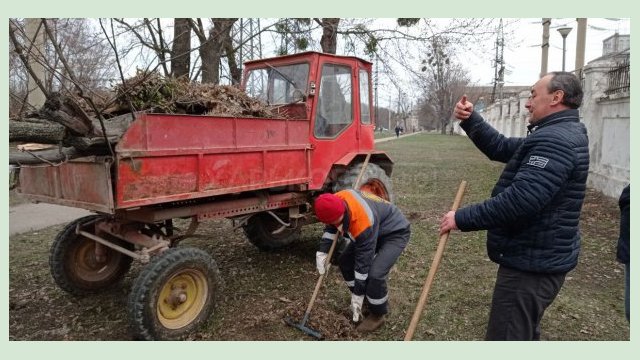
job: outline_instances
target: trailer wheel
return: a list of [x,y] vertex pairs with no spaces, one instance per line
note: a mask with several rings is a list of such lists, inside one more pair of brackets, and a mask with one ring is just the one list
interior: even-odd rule
[[209,317],[213,310],[216,297],[221,290],[221,282],[218,268],[214,260],[206,252],[194,248],[186,247],[184,248],[171,248],[153,258],[151,262],[144,267],[135,281],[128,299],[128,307],[130,328],[134,338],[145,340],[174,340],[182,338],[203,324]]
[[[49,263],[52,276],[57,285],[65,291],[75,295],[82,295],[100,292],[119,282],[129,270],[132,262],[132,258],[108,247],[104,247],[104,258],[98,259],[94,253],[97,242],[75,233],[78,224],[84,231],[92,232],[90,225],[101,215],[91,215],[77,219],[66,225],[54,240],[50,252]],[[129,250],[133,250],[134,245],[115,238],[109,238],[112,242]]]
[[[273,216],[267,213],[258,213],[248,219],[247,224],[243,226],[244,231],[246,236],[251,243],[261,250],[266,251],[274,250],[282,248],[292,243],[300,238],[301,232],[301,227],[287,228],[276,234],[272,232],[279,229],[283,226]],[[281,216],[285,213],[280,212],[275,214]]]
[[[359,189],[362,191],[366,191],[374,194],[383,199],[393,202],[392,184],[390,179],[382,168],[378,165],[373,163],[368,163],[360,181]],[[346,189],[352,189],[359,175],[362,168],[362,162],[351,167],[337,179],[332,188],[333,192],[335,192]]]

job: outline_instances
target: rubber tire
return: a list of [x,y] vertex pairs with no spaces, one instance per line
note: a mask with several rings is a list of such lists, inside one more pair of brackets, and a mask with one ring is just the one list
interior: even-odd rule
[[258,213],[248,219],[247,224],[242,227],[248,240],[259,249],[263,251],[271,251],[283,248],[300,239],[301,233],[301,226],[291,229],[286,229],[278,234],[272,234],[273,231],[281,227],[281,224],[268,213]]
[[[87,223],[101,217],[101,215],[90,215],[75,220],[65,226],[62,231],[58,233],[51,246],[49,260],[50,272],[57,285],[63,290],[74,295],[83,295],[99,293],[119,282],[129,270],[133,259],[128,256],[105,246],[108,265],[98,268],[92,262],[93,246],[96,242],[75,233],[77,225]],[[118,239],[109,237],[112,242],[129,250],[133,250],[134,245]]]
[[[388,201],[393,202],[394,199],[393,194],[392,184],[390,179],[382,168],[378,165],[373,163],[368,163],[360,182],[360,190],[366,185],[374,184],[378,190],[373,192],[380,197]],[[362,168],[363,163],[358,163],[347,170],[346,172],[339,176],[332,186],[332,190],[334,193],[344,189],[352,189],[358,177]]]
[[[144,340],[178,340],[189,334],[206,322],[213,312],[216,300],[222,288],[222,283],[218,268],[212,257],[202,250],[190,247],[172,248],[154,257],[151,262],[144,267],[135,281],[128,299],[128,314],[131,334],[135,339]],[[176,324],[170,324],[171,320],[169,316],[162,315],[162,310],[168,310],[169,305],[160,301],[163,289],[167,290],[169,286],[180,281],[193,285],[191,289],[198,292],[193,296],[187,296],[185,308],[178,304],[178,311],[175,315]]]

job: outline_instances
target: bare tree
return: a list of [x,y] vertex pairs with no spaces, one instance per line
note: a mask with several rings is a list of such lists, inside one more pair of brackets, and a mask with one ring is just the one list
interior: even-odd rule
[[337,42],[338,26],[340,22],[340,18],[323,18],[319,20],[317,18],[316,20],[321,26],[323,30],[322,36],[320,42],[321,48],[322,46],[322,51],[327,53],[336,54],[337,46]]
[[425,129],[430,130],[437,129],[439,126],[438,115],[435,110],[432,104],[428,101],[427,94],[424,94],[418,101],[417,107],[417,111],[419,120],[419,125]]
[[[73,71],[77,81],[90,89],[103,88],[114,78],[115,72],[112,65],[113,53],[94,23],[90,23],[88,19],[46,19],[51,25],[55,38],[50,44],[57,43]],[[49,49],[48,59],[55,59],[55,68],[64,73],[64,66],[61,61],[61,55],[56,52],[53,45]],[[63,87],[71,87],[65,73],[65,77],[58,79]]]
[[[20,56],[29,57],[39,62],[46,69],[44,78],[38,78],[45,94],[72,89],[76,83],[81,85],[88,93],[100,93],[115,76],[116,71],[112,65],[113,61],[113,54],[108,44],[90,20],[86,19],[47,19],[50,29],[50,35],[46,39],[43,53],[38,53],[26,35],[23,21],[16,19],[10,19],[10,26],[11,44],[9,53],[10,63],[9,75],[10,113],[14,116],[36,109],[26,104],[26,92],[29,75],[28,62],[20,61]],[[75,81],[71,79],[68,68],[72,69]],[[64,66],[61,60],[63,55],[69,67]]]
[[112,19],[119,24],[124,30],[122,35],[128,35],[134,37],[142,48],[150,50],[154,55],[157,60],[157,66],[162,69],[164,76],[171,76],[171,72],[169,66],[170,57],[172,50],[166,39],[163,22],[157,18],[145,18],[131,22],[126,19]]
[[[239,84],[241,75],[241,70],[235,60],[235,50],[233,47],[233,40],[231,36],[231,31],[235,22],[239,19],[237,18],[227,18],[223,19],[213,19],[214,25],[211,35],[215,40],[216,46],[216,56],[218,56],[218,69],[220,68],[220,64],[222,56],[226,57],[231,75],[231,82],[235,84]],[[220,74],[218,74],[218,84],[220,80]]]
[[439,37],[434,37],[430,43],[430,51],[424,60],[422,69],[427,75],[425,80],[427,92],[426,95],[426,103],[432,107],[435,114],[439,121],[439,127],[442,134],[445,134],[447,128],[450,124],[451,114],[455,103],[464,92],[466,87],[470,82],[463,68],[451,60],[449,41],[446,37],[441,36]]
[[[164,76],[180,77],[189,74],[192,80],[200,78],[202,83],[218,84],[220,80],[220,61],[226,55],[230,60],[230,66],[233,76],[239,78],[239,67],[231,56],[235,50],[232,45],[231,30],[237,18],[229,18],[211,19],[207,22],[200,18],[175,18],[174,22],[173,37],[167,37],[165,28],[169,25],[159,19],[144,19],[132,22],[122,19],[116,19],[124,30],[135,38],[140,45],[154,54],[157,66],[163,69]],[[191,36],[192,31],[201,45],[191,48]],[[195,59],[191,60],[191,52],[197,52]],[[190,74],[191,66],[196,70]],[[171,67],[169,71],[169,63]]]
[[176,18],[174,21],[174,36],[171,55],[171,75],[176,78],[184,77],[188,79],[190,73],[191,33],[190,19],[186,18]]
[[219,72],[220,62],[225,46],[230,40],[231,29],[237,18],[231,18],[211,19],[213,25],[208,31],[205,27],[201,19],[197,18],[195,21],[191,20],[191,26],[193,30],[200,42],[199,52],[201,61],[201,74],[203,83],[209,83],[218,84],[220,79]]
[[224,46],[228,63],[230,76],[231,76],[231,82],[234,86],[240,84],[242,75],[242,70],[241,65],[236,60],[236,50],[233,46],[233,39],[229,36],[227,40],[225,41]]

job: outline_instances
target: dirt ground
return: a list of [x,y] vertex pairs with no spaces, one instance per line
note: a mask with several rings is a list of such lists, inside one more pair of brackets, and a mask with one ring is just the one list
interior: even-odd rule
[[[207,250],[213,250],[224,281],[224,294],[218,304],[212,329],[208,327],[190,336],[191,340],[259,340],[306,339],[304,335],[283,323],[286,316],[298,323],[302,318],[317,277],[312,259],[302,255],[311,251],[316,239],[309,238],[287,254],[279,253],[262,253],[247,241],[241,231],[233,232],[227,222],[214,222],[200,230],[202,238],[187,240],[180,246],[194,246]],[[126,315],[126,305],[129,288],[141,268],[136,263],[122,283],[100,295],[79,298],[65,293],[55,285],[48,271],[48,246],[62,225],[11,237],[11,252],[9,302],[11,340],[129,340]],[[349,320],[345,302],[345,312],[338,315],[327,309],[327,302],[334,301],[321,296],[314,307],[313,314],[307,325],[325,334],[325,340],[359,339]],[[224,238],[224,243],[214,248],[204,242],[207,237]],[[273,283],[276,276],[268,275],[266,271],[279,274],[280,281]],[[328,281],[338,282],[338,276],[331,276]],[[289,286],[290,282],[295,282],[301,286]],[[301,262],[307,263],[298,268]]]
[[[391,312],[384,327],[375,333],[363,335],[356,332],[349,318],[349,296],[336,268],[332,267],[313,309],[308,325],[323,334],[326,340],[403,340],[437,243],[436,231],[439,217],[450,205],[461,175],[449,171],[463,172],[472,182],[464,203],[477,201],[486,197],[502,166],[482,162],[470,155],[467,163],[439,157],[423,161],[434,151],[429,147],[438,146],[443,153],[474,154],[473,146],[465,140],[419,135],[383,146],[397,162],[394,171],[396,202],[412,222],[412,240],[389,277]],[[233,230],[228,221],[203,222],[196,237],[183,241],[180,246],[193,246],[208,252],[216,261],[225,284],[214,313],[206,325],[189,336],[190,340],[311,340],[308,336],[285,323],[284,318],[301,321],[317,279],[314,254],[321,229],[317,224],[304,228],[301,240],[280,251],[264,252],[251,245],[240,230]],[[56,226],[12,236],[9,240],[9,340],[130,340],[127,315],[127,299],[132,283],[140,271],[140,265],[135,263],[122,282],[102,294],[76,298],[55,286],[49,271],[48,259],[51,242],[64,225]],[[589,189],[582,215],[583,248],[578,268],[570,273],[560,295],[543,319],[543,340],[629,340],[629,328],[623,313],[623,267],[615,262],[618,213],[616,200]],[[486,257],[483,232],[458,233],[452,235],[414,340],[482,340],[496,268]],[[431,184],[440,184],[451,177],[446,191],[430,189]],[[488,179],[481,183],[480,176]],[[433,173],[435,167],[441,175]]]

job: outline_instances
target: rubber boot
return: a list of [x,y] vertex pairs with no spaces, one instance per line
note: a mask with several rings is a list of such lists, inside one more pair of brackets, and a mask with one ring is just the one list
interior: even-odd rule
[[385,321],[385,315],[369,314],[356,328],[357,331],[362,332],[372,332],[378,329]]

